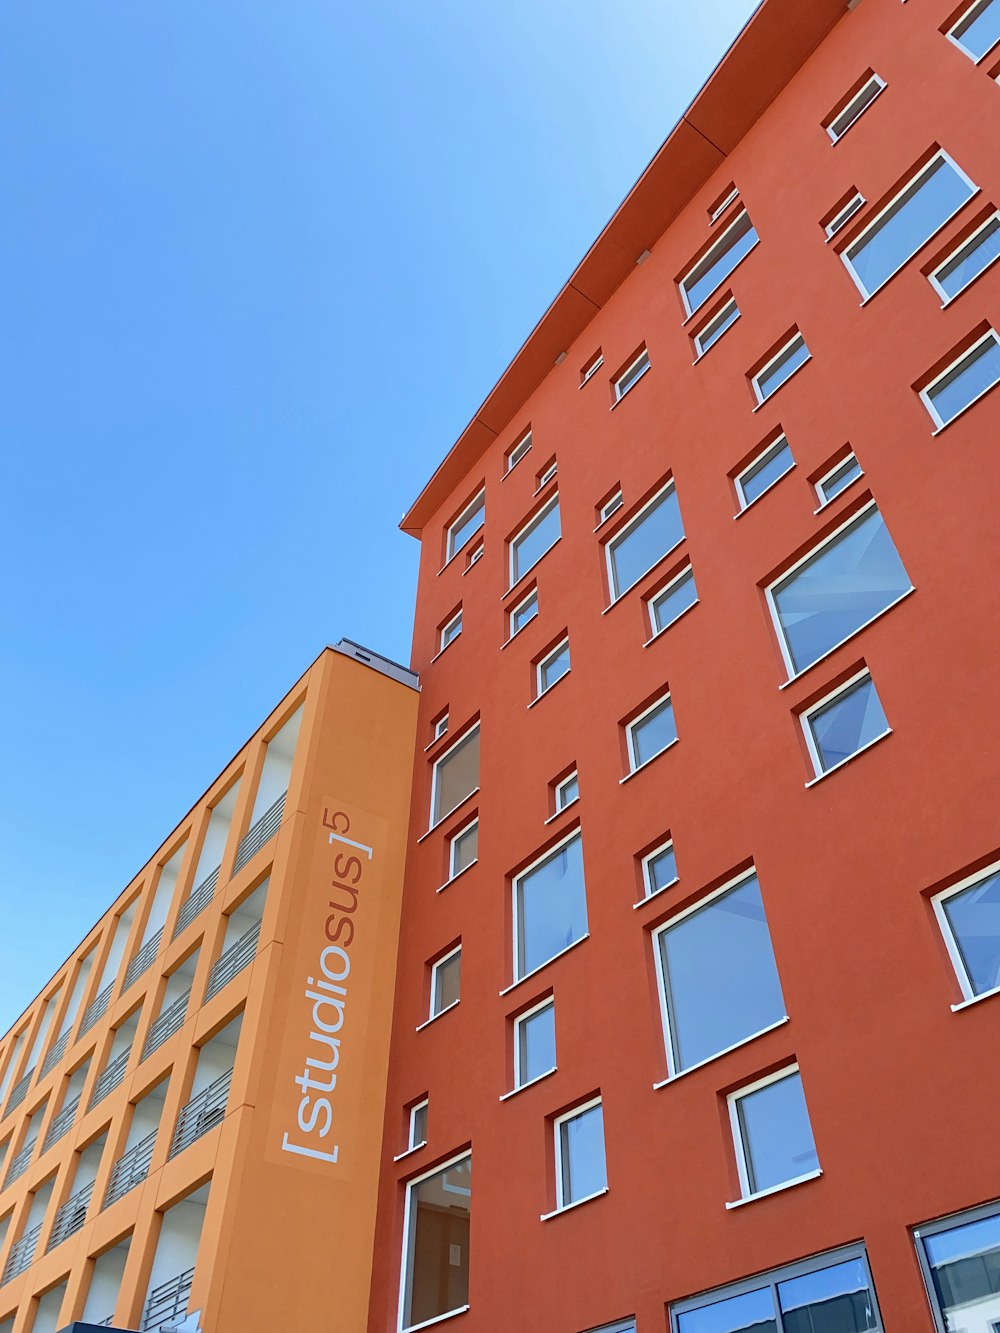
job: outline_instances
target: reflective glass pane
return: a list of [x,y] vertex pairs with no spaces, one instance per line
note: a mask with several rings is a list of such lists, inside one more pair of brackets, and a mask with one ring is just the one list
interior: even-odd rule
[[881,91],[883,86],[879,81],[872,79],[851,101],[829,126],[832,138],[839,138],[854,122],[870,104]]
[[798,673],[862,627],[911,588],[911,584],[879,512],[874,508],[808,559],[772,590],[777,622],[794,669]]
[[529,1082],[554,1068],[556,1063],[554,1011],[554,1004],[549,1004],[518,1023],[518,1055],[517,1086]]
[[427,1141],[427,1129],[428,1107],[426,1102],[412,1109],[410,1121],[410,1134],[409,1147],[414,1147]]
[[595,1194],[607,1186],[603,1125],[603,1107],[599,1105],[560,1123],[560,1141],[562,1195],[561,1202],[563,1206]]
[[433,1004],[433,1014],[438,1013],[460,999],[460,985],[461,953],[459,952],[437,965],[434,971],[435,981]]
[[1000,1215],[958,1225],[922,1240],[931,1273],[935,1301],[949,1333],[991,1333],[1000,1319]]
[[640,767],[661,752],[677,739],[677,733],[671,699],[668,698],[658,705],[630,728],[633,770]]
[[432,820],[434,824],[459,805],[479,784],[480,754],[480,734],[478,727],[447,753],[436,765],[435,774]]
[[1000,986],[1000,873],[995,873],[942,901],[942,906],[963,961],[974,994],[982,994]]
[[660,632],[669,626],[685,611],[697,602],[698,598],[693,572],[690,568],[653,602],[653,618],[655,631]]
[[483,524],[485,519],[485,496],[483,495],[476,499],[466,512],[449,531],[449,545],[448,552],[449,558],[459,550]]
[[865,1333],[878,1328],[873,1298],[869,1285],[865,1264],[859,1258],[851,1260],[778,1283],[778,1295],[784,1333],[815,1333],[819,1330],[827,1330],[831,1333]]
[[870,295],[892,276],[957,210],[975,191],[948,161],[938,158],[903,194],[886,215],[853,246],[845,252],[864,291]]
[[516,903],[518,938],[517,975],[522,976],[534,970],[584,935],[588,929],[581,839],[578,835],[516,881]]
[[627,370],[616,383],[616,391],[619,398],[625,394],[628,390],[649,367],[650,363],[648,353],[644,352]]
[[862,475],[862,469],[856,458],[852,455],[819,485],[822,499],[827,502],[833,499],[858,477]]
[[675,487],[671,486],[665,491],[609,544],[612,596],[617,598],[630,588],[664,556],[680,542],[684,535]]
[[946,376],[928,391],[928,396],[943,424],[947,424],[982,393],[1000,381],[1000,342],[991,337],[972,351]]
[[538,612],[538,600],[537,593],[533,595],[511,613],[511,635],[515,634],[534,618]]
[[451,874],[455,875],[475,861],[478,854],[478,822],[454,838],[452,844],[452,855]]
[[750,1193],[757,1193],[794,1179],[818,1168],[818,1161],[800,1076],[795,1072],[739,1099],[737,1105]]
[[539,692],[545,691],[570,670],[570,657],[569,644],[565,643],[555,653],[539,665]]
[[679,1315],[677,1321],[679,1333],[779,1333],[772,1295],[769,1287],[744,1293]]
[[564,808],[579,798],[579,778],[575,775],[558,786],[556,794],[556,804],[558,809]]
[[759,885],[754,876],[661,933],[659,938],[675,1068],[679,1071],[721,1052],[779,1021],[786,1013]]
[[804,340],[799,336],[775,361],[756,377],[758,396],[762,403],[768,398],[802,365],[809,360],[810,354]]
[[[954,297],[1000,256],[1000,219],[994,217],[981,231],[964,246],[934,277],[949,299]],[[996,7],[1000,14],[1000,1]]]
[[557,501],[537,517],[529,528],[516,539],[512,546],[512,582],[516,582],[543,556],[561,535],[559,506]]
[[409,1187],[408,1197],[408,1243],[405,1258],[405,1274],[402,1324],[407,1328],[441,1316],[467,1304],[469,1295],[469,1249],[471,1202],[471,1160],[470,1156]]
[[441,641],[442,648],[447,646],[461,632],[462,626],[462,619],[459,615],[442,630]]
[[870,677],[866,677],[827,704],[809,717],[808,722],[817,750],[821,772],[827,771],[888,731],[888,723],[873,683]]
[[727,234],[722,239],[695,267],[681,285],[691,312],[697,309],[716,290],[756,243],[758,238],[748,216],[744,214]]
[[721,312],[711,320],[697,337],[696,342],[699,353],[704,354],[740,316],[740,310],[734,301],[727,304]]
[[647,863],[647,893],[653,893],[673,882],[677,879],[676,863],[674,850],[672,844],[654,855]]
[[1000,39],[1000,0],[988,0],[973,7],[970,17],[963,19],[954,30],[954,35],[977,61],[985,56]]
[[750,467],[739,479],[739,484],[744,507],[750,504],[794,466],[794,460],[788,444],[786,440],[780,448],[768,453],[765,457]]

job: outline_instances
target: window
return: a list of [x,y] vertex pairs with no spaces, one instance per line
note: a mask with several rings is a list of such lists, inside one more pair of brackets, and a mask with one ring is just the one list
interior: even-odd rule
[[484,553],[484,543],[481,541],[476,544],[474,548],[470,550],[467,561],[467,568],[470,568],[481,559]]
[[409,1114],[408,1137],[408,1151],[424,1145],[427,1141],[428,1100],[426,1098],[411,1107]]
[[767,593],[772,615],[788,668],[791,674],[799,674],[853,635],[912,590],[912,586],[878,509],[872,503],[817,547],[768,588]]
[[774,441],[746,468],[734,479],[741,510],[745,509],[768,490],[795,465],[787,438],[782,434]]
[[455,834],[451,840],[449,852],[449,877],[453,878],[477,861],[478,855],[478,818]]
[[672,624],[686,611],[697,603],[698,597],[692,568],[687,564],[660,592],[650,599],[650,615],[654,637]]
[[992,866],[950,887],[933,900],[934,908],[966,1001],[1000,990],[1000,866]]
[[448,713],[446,712],[434,723],[433,739],[438,739],[446,733],[448,729]]
[[434,1018],[459,1002],[460,994],[461,949],[460,945],[447,955],[433,964],[431,971],[431,984],[430,1017]]
[[587,916],[581,836],[578,831],[515,878],[513,884],[514,912],[514,973],[517,980],[532,973],[587,934]]
[[752,384],[759,406],[769,398],[803,365],[810,359],[811,355],[801,333],[797,333],[787,344],[752,377]]
[[626,733],[630,772],[636,771],[671,746],[678,739],[671,698],[669,694],[652,705],[626,727]]
[[469,1295],[469,1255],[471,1200],[471,1154],[466,1154],[409,1183],[406,1191],[401,1292],[400,1329],[404,1330],[467,1308]]
[[976,0],[946,35],[978,64],[1000,40],[1000,2],[996,0]]
[[605,1192],[607,1188],[602,1102],[598,1099],[555,1120],[557,1211]]
[[830,1333],[882,1333],[883,1329],[864,1246],[860,1244],[812,1258],[670,1306],[670,1333],[805,1333],[809,1330],[826,1330]]
[[618,600],[675,547],[685,537],[675,487],[672,480],[614,537],[606,545],[611,595],[613,601]]
[[1000,337],[991,329],[956,361],[922,390],[920,395],[938,429],[943,429],[1000,381]]
[[709,218],[710,224],[718,220],[729,206],[733,202],[739,197],[739,192],[735,185],[730,183],[709,210]]
[[742,1198],[748,1199],[816,1175],[819,1165],[798,1066],[793,1064],[730,1095],[728,1099]]
[[506,454],[506,471],[510,471],[525,455],[530,450],[532,443],[532,436],[530,431]]
[[599,523],[603,523],[622,506],[623,502],[622,494],[619,489],[606,501],[600,506],[598,515]]
[[859,192],[855,192],[845,205],[837,211],[824,228],[825,233],[828,239],[832,237],[843,228],[846,224],[865,203],[865,199]]
[[462,611],[460,610],[440,629],[440,636],[439,651],[443,651],[454,639],[458,637],[462,629]]
[[873,73],[856,93],[852,95],[844,107],[839,111],[826,123],[825,128],[832,142],[836,143],[868,108],[885,87],[885,83],[878,75]]
[[538,591],[533,591],[511,610],[509,618],[509,634],[511,639],[538,614]]
[[994,213],[940,265],[929,274],[929,281],[946,303],[955,298],[976,278],[1000,257],[1000,213]]
[[693,337],[697,358],[703,356],[735,322],[740,316],[740,311],[735,299],[730,298],[721,308]]
[[758,242],[758,236],[745,209],[734,220],[721,235],[718,240],[692,268],[679,284],[687,316],[693,314],[724,281]]
[[673,842],[669,841],[661,847],[644,857],[642,863],[642,870],[644,893],[649,898],[678,880]]
[[536,664],[536,697],[540,697],[570,670],[570,659],[569,640],[565,639]]
[[581,378],[580,387],[587,383],[601,366],[604,362],[603,354],[599,351],[583,369],[581,372]]
[[536,490],[540,490],[545,485],[557,474],[557,461],[553,460],[544,467],[536,476]]
[[801,715],[807,743],[817,778],[823,776],[891,732],[870,674],[866,670]]
[[844,251],[842,257],[853,279],[866,299],[877,291],[916,254],[919,250],[976,192],[976,187],[944,152],[938,152],[897,194],[858,237]]
[[928,1224],[915,1230],[914,1237],[936,1328],[943,1333],[993,1333],[1000,1321],[1000,1205],[993,1203],[982,1208]]
[[666,924],[655,935],[669,1070],[672,1077],[725,1052],[785,1020],[785,1008],[758,879],[754,872]]
[[575,771],[555,785],[554,794],[555,809],[557,813],[562,811],[579,799],[580,790],[578,773]]
[[854,481],[863,475],[861,466],[852,451],[815,484],[821,507],[834,499]]
[[480,762],[480,730],[478,724],[448,749],[434,764],[432,783],[432,827],[436,824],[466,799],[478,787]]
[[514,1019],[514,1088],[521,1088],[553,1071],[556,1066],[554,1001],[551,997]]
[[650,367],[650,361],[648,351],[644,348],[635,359],[617,379],[614,384],[615,401],[620,401]]
[[466,543],[483,524],[485,520],[485,491],[479,494],[453,523],[448,527],[447,548],[447,559],[451,559]]
[[560,537],[561,533],[558,495],[554,496],[529,522],[510,543],[510,568],[511,586],[515,585],[526,572],[535,565]]

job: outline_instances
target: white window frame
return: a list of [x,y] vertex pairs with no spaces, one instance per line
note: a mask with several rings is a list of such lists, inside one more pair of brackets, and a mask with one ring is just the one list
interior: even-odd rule
[[[535,587],[508,612],[508,627],[509,639],[513,639],[535,619],[539,613],[537,605],[538,601],[538,591]],[[514,628],[514,617],[533,599],[536,603],[536,609],[534,615],[517,628]]]
[[466,1150],[407,1181],[404,1205],[404,1223],[402,1240],[400,1281],[397,1323],[397,1333],[409,1333],[428,1324],[433,1324],[469,1309],[469,1304],[464,1304],[420,1324],[407,1325],[404,1321],[407,1291],[412,1256],[410,1252],[413,1229],[413,1189],[424,1181],[440,1174],[466,1160],[471,1161],[472,1151]]
[[556,814],[561,813],[576,803],[580,798],[579,793],[567,801],[561,801],[561,794],[571,782],[576,781],[579,789],[579,770],[575,769],[554,786],[554,804]]
[[[678,882],[679,876],[676,870],[676,850],[671,836],[643,857],[640,864],[643,888],[643,898],[640,902],[645,902],[663,892],[674,884]],[[659,856],[668,850],[672,851],[674,855],[675,873],[672,879],[658,888],[653,886],[651,874],[651,864]]]
[[974,3],[969,6],[947,32],[946,37],[968,58],[978,65],[988,58],[996,49],[998,44],[994,43],[982,56],[976,56],[969,48],[965,46],[956,32],[964,24],[969,27],[978,15],[976,11],[985,12],[989,7],[991,0],[974,0]]
[[[446,564],[470,541],[485,523],[485,487],[481,487],[476,495],[448,527],[447,531]],[[474,509],[478,507],[481,503],[484,521],[468,535],[459,545],[455,545],[455,530],[460,527]]]
[[824,227],[825,234],[827,241],[831,240],[866,203],[866,199],[858,190],[853,195]]
[[449,868],[449,882],[460,874],[469,869],[478,862],[478,847],[477,856],[469,864],[457,872],[455,868],[455,855],[456,845],[461,838],[479,825],[479,816],[477,815],[461,827],[450,837],[449,842],[448,864]]
[[530,429],[508,452],[506,456],[505,475],[511,471],[532,448],[532,433]]
[[[871,107],[887,86],[886,81],[874,72],[860,89],[852,96],[838,113],[834,115],[825,127],[827,133],[833,144],[839,142],[860,117]],[[867,101],[862,101],[874,85],[876,90]],[[850,116],[838,131],[834,127],[845,120],[846,116]],[[853,114],[849,114],[860,102],[864,102]]]
[[602,352],[598,352],[592,361],[583,370],[579,387],[582,388],[604,364],[604,357]]
[[943,307],[949,304],[959,296],[994,264],[1000,259],[1000,255],[994,256],[983,269],[967,282],[952,295],[948,294],[938,281],[938,275],[953,262],[962,251],[966,250],[979,235],[989,228],[996,230],[1000,225],[1000,211],[994,211],[971,233],[962,241],[956,245],[949,255],[928,274],[928,280],[941,299]]
[[[555,1212],[560,1212],[579,1205],[608,1192],[607,1185],[597,1191],[569,1202],[565,1201],[565,1182],[563,1176],[562,1143],[562,1126],[567,1122],[599,1106],[603,1107],[603,1098],[599,1095],[583,1103],[577,1105],[554,1119],[553,1124],[555,1156],[556,1204]],[[605,1175],[606,1171],[606,1138],[605,1140]]]
[[554,995],[550,995],[515,1017],[513,1025],[513,1058],[514,1090],[519,1090],[529,1086],[555,1071],[557,1065],[553,1064],[550,1069],[546,1070],[530,1079],[524,1078],[524,1071],[522,1067],[521,1042],[521,1030],[524,1023],[548,1008],[555,1009]]
[[[614,390],[616,403],[621,401],[651,368],[651,362],[648,349],[644,346],[627,368],[621,372],[614,382]],[[628,379],[642,362],[645,362],[631,380]],[[629,381],[623,389],[622,385],[627,379]]]
[[569,649],[569,636],[565,635],[563,639],[541,658],[536,664],[536,701],[552,689],[570,673],[571,665],[567,666],[567,670],[554,681],[547,685],[543,685],[543,677],[544,669],[565,649]]
[[[814,486],[819,503],[815,512],[817,513],[835,500],[865,475],[855,452],[851,450],[817,480]],[[824,493],[823,488],[834,476],[851,462],[857,463],[859,469],[859,474],[848,482],[832,496],[827,497]]]
[[739,189],[734,185],[721,201],[710,211],[709,216],[710,225],[714,224],[722,215],[729,206],[739,197],[740,193]]
[[538,565],[555,543],[555,541],[527,568],[515,575],[515,558],[517,545],[529,532],[546,518],[553,508],[559,506],[559,495],[558,490],[518,531],[509,541],[508,570],[511,589],[534,568]]
[[433,962],[431,966],[429,1007],[428,1020],[435,1019],[460,1004],[460,997],[439,1008],[435,1008],[435,996],[439,971],[442,966],[453,960],[456,956],[460,957],[462,952],[462,946],[460,942],[450,951]]
[[448,732],[449,713],[445,713],[442,717],[440,717],[434,725],[433,739],[436,740]]
[[686,317],[689,317],[699,310],[759,244],[759,234],[749,249],[726,275],[720,279],[716,286],[706,294],[696,307],[691,306],[686,285],[695,271],[703,266],[711,256],[719,257],[727,249],[726,240],[730,233],[746,219],[750,229],[755,229],[745,206],[740,211],[720,234],[717,239],[690,267],[678,283]]
[[[863,230],[840,254],[848,272],[863,298],[863,303],[870,299],[898,274],[943,228],[954,217],[979,193],[980,187],[965,173],[946,150],[939,149],[908,179],[885,205],[868,223]],[[851,262],[851,254],[863,247],[865,240],[879,225],[884,218],[895,209],[901,199],[940,161],[946,161],[971,188],[971,192],[934,231],[920,242],[871,292],[866,287]]]
[[801,1074],[799,1063],[795,1061],[728,1094],[727,1099],[731,1130],[740,1186],[741,1202],[761,1198],[822,1175],[822,1168],[816,1168],[764,1189],[756,1190],[751,1189],[750,1169],[747,1157],[747,1148],[740,1120],[738,1103],[744,1098],[786,1078]]
[[515,875],[511,878],[513,943],[513,986],[549,965],[559,956],[585,939],[589,931],[529,972],[521,972],[522,960],[520,956],[519,935],[518,890],[522,881],[542,864],[553,857],[575,839],[581,839],[581,857],[582,855],[582,835],[580,827],[576,827],[542,853]]
[[540,473],[537,480],[536,492],[541,490],[557,473],[558,467],[557,460],[553,460],[553,462]]
[[[639,771],[679,742],[679,734],[659,751],[641,763],[637,763],[637,754],[635,744],[635,729],[651,714],[667,702],[672,703],[672,695],[669,690],[660,696],[637,716],[625,725],[628,758],[630,767],[628,776]],[[675,725],[676,732],[676,717],[674,717]]]
[[647,607],[651,638],[646,642],[651,642],[665,632],[699,603],[700,599],[697,593],[697,583],[694,584],[696,593],[694,601],[660,629],[657,625],[656,607],[670,596],[677,586],[689,576],[694,581],[693,567],[689,559],[668,582],[647,598]]
[[940,415],[930,397],[931,391],[951,374],[979,348],[989,342],[1000,345],[1000,336],[992,327],[962,352],[944,369],[918,393],[936,428],[933,434],[937,434],[958,419],[1000,383],[1000,377],[983,389],[946,421]]
[[[751,382],[759,408],[772,399],[792,378],[812,360],[812,354],[802,332],[798,329],[782,346],[751,378]],[[807,353],[806,359],[765,395],[762,391],[761,379],[799,343],[803,345]]]
[[602,524],[623,506],[623,496],[620,488],[600,507],[599,514],[599,522],[598,527]]
[[978,993],[974,989],[957,940],[944,908],[945,902],[951,898],[1000,872],[1000,861],[977,871],[937,893],[931,900],[937,921],[962,994],[962,1002],[951,1006],[954,1011],[967,1005],[996,994],[1000,991],[1000,982],[994,987]]
[[[782,431],[747,464],[734,479],[734,483],[741,512],[745,511],[765,495],[795,468],[796,464],[787,435]],[[791,462],[788,468],[773,480],[758,494],[751,499],[745,495],[744,483],[749,473],[762,466],[773,457],[782,452],[786,448],[788,449]]]
[[[435,807],[439,773],[439,767],[452,753],[459,746],[481,728],[481,722],[477,721],[458,737],[432,764],[432,779],[430,808],[432,821]],[[438,819],[430,824],[431,829],[436,827],[466,800],[472,795],[471,791],[466,797],[449,811],[443,812]],[[479,790],[478,785],[472,790]]]
[[[706,355],[741,317],[741,313],[735,297],[730,297],[711,318],[707,320],[693,337],[696,353],[696,360],[699,360]],[[707,346],[703,346],[703,339],[735,309],[735,317]]]
[[417,1114],[422,1110],[427,1110],[429,1106],[429,1098],[425,1097],[409,1107],[407,1142],[407,1151],[415,1151],[418,1147],[425,1146],[427,1142],[426,1138],[415,1140]]
[[611,537],[604,544],[609,590],[612,598],[611,605],[622,599],[634,588],[659,564],[678,548],[687,536],[682,527],[681,535],[675,543],[655,559],[653,563],[626,588],[616,592],[617,582],[613,561],[613,552],[643,519],[649,510],[653,507],[672,490],[677,493],[673,477],[663,486]]
[[468,568],[474,566],[482,557],[484,553],[484,544],[481,540],[469,554],[468,563]]
[[[462,634],[462,607],[440,628],[438,656]],[[458,628],[454,633],[449,634],[457,624]]]

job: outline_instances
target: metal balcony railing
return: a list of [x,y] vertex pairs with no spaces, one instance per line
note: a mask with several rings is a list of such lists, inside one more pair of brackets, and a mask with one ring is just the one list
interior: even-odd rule
[[258,921],[239,937],[235,943],[221,955],[211,970],[206,991],[206,1001],[211,999],[254,959],[262,922]]
[[112,1170],[102,1208],[107,1208],[147,1178],[158,1130],[154,1130],[151,1134],[140,1141],[118,1159]]
[[96,1082],[90,1100],[88,1109],[92,1108],[113,1090],[120,1085],[123,1080],[131,1051],[130,1047],[109,1063]]
[[35,1249],[42,1230],[43,1223],[39,1223],[30,1231],[23,1235],[21,1239],[12,1246],[0,1280],[0,1285],[5,1284],[25,1271],[33,1261]]
[[163,935],[162,926],[140,949],[133,958],[126,969],[123,985],[123,992],[135,981],[145,973],[152,964],[158,954]]
[[187,1147],[221,1123],[224,1117],[233,1071],[230,1069],[192,1099],[180,1111],[169,1151],[169,1158],[175,1157]]
[[148,1333],[152,1330],[158,1330],[171,1321],[183,1317],[187,1312],[187,1307],[193,1283],[194,1268],[192,1267],[151,1291],[147,1300],[140,1327],[141,1333]]
[[39,1136],[35,1135],[29,1140],[24,1145],[11,1160],[4,1181],[4,1189],[18,1179],[28,1168]]
[[23,1102],[35,1072],[34,1065],[18,1082],[12,1089],[3,1115],[8,1114]]
[[150,1027],[144,1044],[141,1059],[145,1060],[183,1026],[191,991],[190,989],[170,1004]]
[[86,1219],[94,1188],[94,1182],[91,1183],[71,1196],[57,1211],[46,1252],[50,1251],[63,1241],[80,1230]]
[[83,1036],[87,1032],[102,1018],[107,1011],[113,989],[114,981],[99,993],[85,1011],[80,1028],[79,1036]]
[[234,874],[238,872],[267,841],[275,834],[281,823],[287,792],[281,795],[274,803],[251,827],[240,842],[237,850],[234,868]]
[[200,913],[213,899],[218,883],[221,866],[216,868],[191,893],[182,906],[173,933],[173,938],[177,937]]
[[70,1101],[53,1119],[46,1134],[43,1146],[43,1152],[47,1150],[64,1136],[73,1125],[81,1099],[78,1095]]
[[42,1063],[39,1077],[43,1077],[55,1067],[67,1050],[70,1032],[68,1028],[55,1042]]

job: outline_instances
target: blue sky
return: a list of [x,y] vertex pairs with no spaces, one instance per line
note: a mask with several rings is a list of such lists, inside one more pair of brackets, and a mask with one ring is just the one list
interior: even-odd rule
[[5,627],[0,686],[8,703],[1,798],[0,1032],[12,1021],[324,644],[345,635],[407,660],[418,546],[396,529],[400,517],[753,9],[752,0],[604,0],[340,4],[325,0],[141,0],[9,0],[0,10],[0,366],[3,374]]

